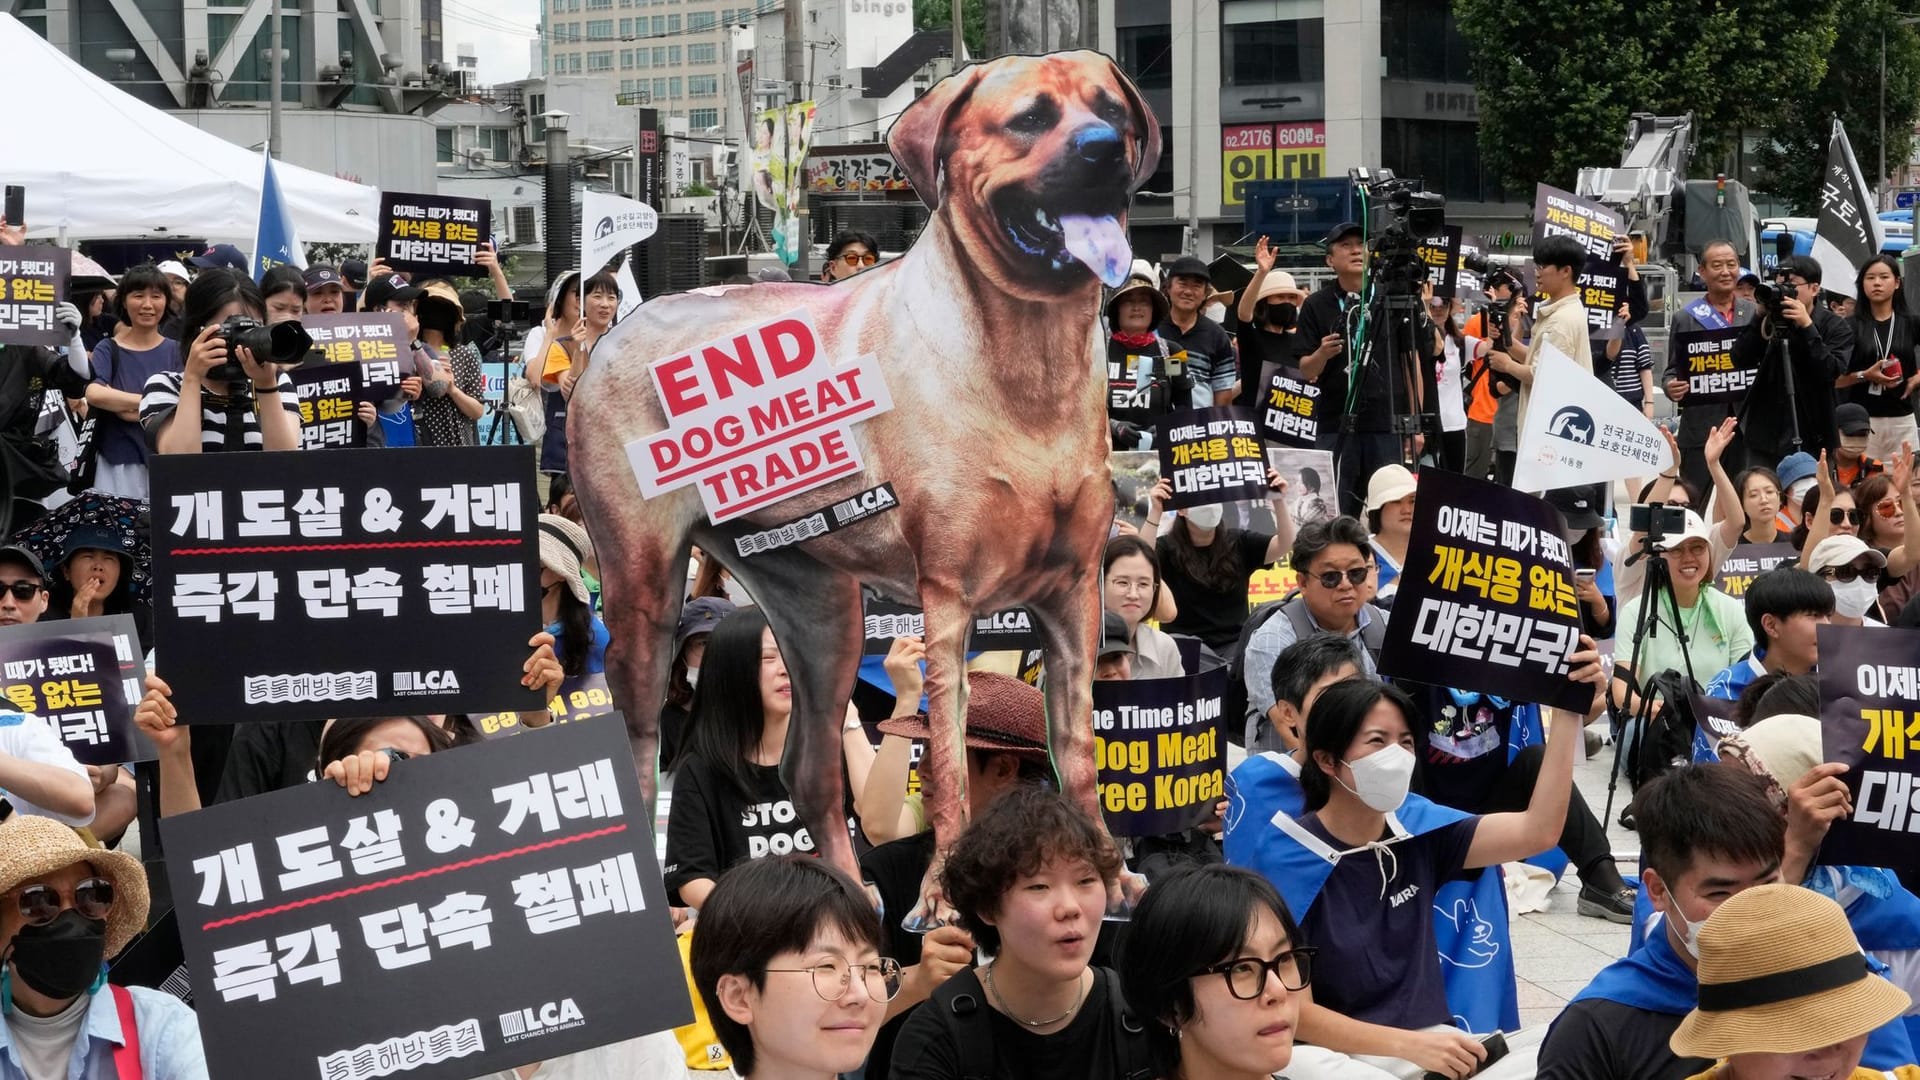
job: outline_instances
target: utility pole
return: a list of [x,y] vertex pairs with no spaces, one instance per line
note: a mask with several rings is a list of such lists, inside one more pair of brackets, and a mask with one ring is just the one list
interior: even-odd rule
[[963,25],[963,14],[964,0],[951,0],[951,32],[952,42],[951,47],[953,67],[956,72],[963,65],[965,52]]
[[271,158],[281,158],[282,126],[283,60],[283,23],[280,0],[268,0],[269,8],[270,98],[268,151]]
[[[804,0],[784,0],[784,61],[789,89],[789,106],[806,100],[805,69],[806,46],[804,24]],[[809,274],[809,252],[811,241],[811,229],[806,205],[804,181],[794,194],[796,209],[794,227],[800,231],[797,261],[792,265],[797,280],[804,280]],[[804,176],[804,171],[791,168],[791,142],[783,159],[788,162],[790,184],[796,172]],[[789,139],[792,133],[786,117],[782,117],[782,130]]]
[[1188,146],[1188,220],[1186,252],[1194,255],[1198,250],[1200,224],[1199,207],[1199,177],[1200,159],[1198,125],[1198,98],[1201,88],[1198,78],[1199,46],[1201,14],[1199,0],[1195,0],[1190,15],[1192,23],[1189,29],[1189,64],[1186,77],[1188,84],[1189,121],[1186,138]]
[[1884,209],[1881,199],[1883,186],[1887,177],[1886,154],[1886,88],[1887,80],[1886,33],[1883,26],[1880,31],[1880,54],[1879,58],[1880,76],[1878,114],[1878,167],[1873,186],[1876,209]]

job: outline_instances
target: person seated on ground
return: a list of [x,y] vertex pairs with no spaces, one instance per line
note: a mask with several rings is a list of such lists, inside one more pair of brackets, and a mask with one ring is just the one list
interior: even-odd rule
[[689,721],[693,695],[698,683],[707,640],[721,619],[735,610],[735,605],[723,598],[697,597],[685,603],[678,618],[666,700],[661,712],[658,759],[663,769],[678,759]]
[[1803,674],[1814,670],[1818,662],[1817,627],[1829,623],[1835,607],[1834,592],[1819,576],[1785,564],[1754,577],[1744,596],[1745,617],[1755,643],[1750,654],[1724,669],[1706,686],[1706,696],[1734,702],[1748,683],[1763,673]]
[[1778,475],[1765,466],[1750,466],[1731,479],[1722,464],[1722,456],[1736,435],[1737,420],[1730,418],[1708,434],[1705,454],[1715,490],[1715,511],[1720,544],[1729,549],[1741,543],[1764,544],[1789,539],[1777,526],[1782,487]]
[[[939,925],[923,935],[905,930],[898,916],[913,909],[935,849],[935,835],[922,824],[912,834],[874,847],[861,858],[862,877],[878,891],[884,911],[899,913],[883,922],[884,950],[905,965],[901,993],[889,1006],[887,1021],[865,1075],[871,1080],[886,1080],[892,1046],[905,1023],[906,1015],[955,974],[973,963],[974,938],[958,924]],[[969,671],[965,737],[969,818],[977,818],[1003,794],[1020,785],[1049,786],[1054,776],[1048,753],[1044,695],[1019,679],[997,673]],[[918,711],[919,694],[902,692],[894,716],[878,725],[886,740],[908,746],[931,737],[927,716]],[[905,768],[899,770],[899,786],[905,788]]]
[[827,1080],[858,1071],[868,1058],[887,1006],[900,990],[903,975],[896,960],[881,955],[881,924],[866,894],[842,872],[818,859],[785,856],[745,863],[724,873],[710,894],[691,944],[690,963],[694,982],[718,1038],[743,1080]]
[[1369,480],[1365,504],[1366,519],[1370,535],[1370,545],[1378,573],[1376,601],[1380,607],[1390,607],[1397,590],[1398,578],[1407,553],[1416,496],[1415,477],[1402,465],[1392,464],[1379,468]]
[[1881,609],[1897,611],[1914,595],[1920,595],[1920,526],[1910,528],[1908,523],[1918,521],[1912,486],[1912,455],[1903,453],[1888,474],[1869,478],[1854,488],[1855,501],[1861,511],[1859,539],[1885,556],[1888,565],[1880,576],[1879,602]]
[[131,615],[142,651],[150,647],[152,616],[151,604],[132,595],[136,564],[127,547],[132,537],[100,524],[77,525],[64,539],[62,559],[54,567],[49,586],[48,618],[83,618],[122,614]]
[[1823,539],[1807,557],[1806,568],[1828,584],[1834,595],[1833,624],[1852,626],[1886,626],[1879,617],[1877,580],[1889,561],[1887,557],[1856,536],[1833,535]]
[[1171,345],[1154,330],[1169,314],[1166,297],[1149,283],[1133,281],[1113,293],[1104,310],[1108,336],[1106,359],[1109,430],[1114,450],[1149,450],[1158,424],[1166,416],[1192,407],[1193,380],[1186,370],[1186,353],[1177,345]]
[[1835,902],[1786,885],[1766,885],[1748,890],[1720,905],[1699,930],[1699,1003],[1690,1011],[1669,1040],[1673,1053],[1718,1061],[1693,1080],[1776,1080],[1793,1077],[1845,1080],[1917,1080],[1920,1068],[1908,1061],[1889,1067],[1862,1067],[1874,1032],[1911,1006],[1910,995],[1873,972]]
[[1177,520],[1161,532],[1167,503],[1172,499],[1171,483],[1164,477],[1157,481],[1150,495],[1151,511],[1140,529],[1140,539],[1155,546],[1162,578],[1178,607],[1178,616],[1162,625],[1167,632],[1195,636],[1231,662],[1247,615],[1249,575],[1278,561],[1294,540],[1295,529],[1285,501],[1286,483],[1271,467],[1267,472],[1269,505],[1275,521],[1274,534],[1223,526],[1224,504],[1197,505],[1180,511]]
[[1863,405],[1849,402],[1836,406],[1835,421],[1839,435],[1838,445],[1834,458],[1834,471],[1839,486],[1849,488],[1857,486],[1864,479],[1882,473],[1886,467],[1883,462],[1866,454],[1871,436],[1871,419]]
[[1784,457],[1777,466],[1776,473],[1781,485],[1781,508],[1776,518],[1776,528],[1782,532],[1790,532],[1800,524],[1800,506],[1808,491],[1814,489],[1816,482],[1814,474],[1817,466],[1814,456],[1803,450]]
[[1325,634],[1309,636],[1288,646],[1276,659],[1269,671],[1274,702],[1264,714],[1271,731],[1277,758],[1286,757],[1291,775],[1298,777],[1305,718],[1321,691],[1336,682],[1363,676],[1365,672],[1365,653],[1348,638]]
[[[1476,1070],[1487,1052],[1479,1040],[1454,1027],[1435,934],[1435,890],[1465,871],[1537,856],[1554,846],[1566,819],[1574,758],[1586,716],[1556,711],[1547,757],[1525,811],[1431,821],[1432,827],[1416,833],[1399,820],[1415,766],[1415,707],[1403,692],[1370,678],[1337,683],[1322,692],[1307,717],[1301,784],[1306,794],[1303,815],[1273,814],[1268,842],[1280,851],[1267,874],[1301,918],[1304,935],[1322,954],[1321,979],[1301,1013],[1301,1039],[1403,1077],[1435,1072],[1460,1080]],[[1603,671],[1591,639],[1569,658],[1570,681],[1591,685],[1598,705]],[[1537,1032],[1513,1032],[1507,1040],[1515,1050],[1532,1045]]]
[[1134,652],[1130,677],[1138,679],[1175,677],[1185,673],[1178,646],[1169,634],[1147,623],[1164,592],[1160,577],[1158,557],[1152,546],[1136,536],[1120,535],[1109,540],[1103,554],[1103,606],[1106,612],[1116,614],[1124,620]]
[[[1609,642],[1615,637],[1617,608],[1612,556],[1606,520],[1600,513],[1604,500],[1603,488],[1598,484],[1547,491],[1545,499],[1561,512],[1575,573],[1574,590],[1579,603],[1582,630],[1598,642]],[[1582,577],[1579,571],[1592,571]]]
[[[145,869],[134,856],[91,846],[71,828],[41,817],[17,814],[0,824],[0,955],[5,955],[5,979],[0,981],[0,1077],[21,1078],[69,1077],[90,1080],[137,1075],[152,1080],[205,1080],[208,1068],[193,1011],[171,994],[149,988],[108,985],[106,964],[146,928],[150,896]],[[138,1074],[122,1068],[121,1053],[138,1044]]]
[[1134,912],[1119,967],[1119,982],[1132,1011],[1145,1028],[1155,1076],[1170,1080],[1266,1080],[1287,1070],[1297,1051],[1293,1041],[1303,994],[1311,982],[1315,950],[1306,944],[1290,912],[1271,884],[1255,872],[1237,867],[1216,865],[1178,869],[1152,884]]
[[1682,672],[1698,687],[1751,651],[1755,641],[1741,603],[1712,584],[1714,568],[1707,525],[1689,509],[1684,530],[1667,536],[1657,550],[1664,553],[1672,595],[1653,595],[1655,627],[1643,634],[1643,598],[1636,594],[1625,601],[1617,625],[1616,664],[1611,690],[1615,704],[1628,716],[1639,715],[1641,689],[1649,679],[1667,670]]
[[1102,635],[1096,655],[1094,681],[1127,681],[1133,678],[1133,663],[1135,659],[1135,649],[1129,637],[1124,619],[1116,613],[1108,612],[1103,615]]
[[1863,518],[1851,488],[1834,489],[1823,459],[1816,467],[1821,471],[1814,485],[1807,490],[1800,503],[1800,520],[1790,534],[1790,541],[1803,558],[1827,536],[1838,535],[1859,536]]
[[[1615,595],[1622,598],[1637,597],[1644,587],[1647,558],[1634,558],[1645,550],[1645,534],[1631,528],[1632,513],[1623,509],[1616,519],[1616,538],[1620,541],[1615,552]],[[1680,475],[1677,463],[1673,472],[1661,474],[1644,485],[1634,501],[1636,505],[1664,506],[1701,511],[1705,505],[1705,494]],[[1676,463],[1680,461],[1682,453],[1673,434],[1661,428]],[[1702,534],[1713,544],[1717,535],[1702,527]],[[1711,566],[1717,568],[1719,559],[1715,556]]]
[[956,973],[910,1016],[894,1047],[891,1075],[899,1080],[1050,1080],[1066,1077],[1130,1077],[1147,1068],[1148,1051],[1140,1024],[1127,1017],[1117,978],[1107,969],[1090,967],[1110,888],[1117,880],[1121,859],[1104,833],[1064,796],[1040,786],[1016,784],[991,803],[953,844],[941,873],[941,885],[962,926],[992,959],[985,967]]
[[[1602,970],[1553,1023],[1537,1057],[1539,1080],[1682,1080],[1712,1063],[1678,1056],[1667,1045],[1685,1014],[1697,1004],[1698,928],[1727,899],[1758,886],[1779,883],[1786,846],[1786,824],[1757,777],[1727,764],[1681,765],[1648,783],[1636,794],[1634,806],[1642,852],[1641,882],[1654,908],[1665,916],[1644,947]],[[1896,1021],[1880,1028],[1873,1062],[1884,1067],[1911,1060],[1912,1048],[1904,1025]]]
[[1289,563],[1299,576],[1299,594],[1277,604],[1247,638],[1243,664],[1247,703],[1247,744],[1251,751],[1276,746],[1262,721],[1273,704],[1270,677],[1279,654],[1295,642],[1319,633],[1344,637],[1362,648],[1363,673],[1373,675],[1387,625],[1386,612],[1367,602],[1373,570],[1372,547],[1365,529],[1357,519],[1342,516],[1330,522],[1302,528],[1292,547]]

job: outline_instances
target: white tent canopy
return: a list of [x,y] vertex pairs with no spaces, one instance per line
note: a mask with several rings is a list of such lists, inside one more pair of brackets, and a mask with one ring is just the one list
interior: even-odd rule
[[[261,155],[141,102],[87,71],[9,14],[0,16],[0,100],[40,103],[35,107],[11,109],[0,146],[0,179],[27,187],[27,223],[31,237],[75,239],[180,236],[250,242],[255,232],[263,171]],[[309,242],[370,242],[377,233],[378,190],[276,161],[276,174],[302,240]]]

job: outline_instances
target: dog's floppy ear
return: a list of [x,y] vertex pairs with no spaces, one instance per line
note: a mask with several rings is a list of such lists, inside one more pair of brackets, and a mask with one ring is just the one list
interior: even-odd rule
[[943,199],[941,166],[944,158],[943,144],[949,121],[970,99],[986,65],[975,64],[944,79],[907,107],[889,129],[887,139],[891,153],[921,199],[931,209],[937,209]]
[[1120,89],[1128,104],[1135,130],[1137,153],[1128,192],[1135,191],[1157,170],[1162,151],[1162,141],[1160,125],[1150,106],[1133,82],[1111,58],[1107,58],[1111,76]]

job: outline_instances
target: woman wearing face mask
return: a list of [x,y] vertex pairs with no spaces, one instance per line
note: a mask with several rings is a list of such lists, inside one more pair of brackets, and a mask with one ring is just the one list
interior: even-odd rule
[[[1307,761],[1301,776],[1305,812],[1297,817],[1274,815],[1272,841],[1294,855],[1299,871],[1274,878],[1291,910],[1301,911],[1301,930],[1319,952],[1314,991],[1300,1015],[1300,1039],[1339,1053],[1392,1059],[1458,1079],[1477,1069],[1486,1052],[1478,1040],[1453,1026],[1434,935],[1434,890],[1464,871],[1531,857],[1556,846],[1566,820],[1574,760],[1586,716],[1554,711],[1544,760],[1525,811],[1474,816],[1433,807],[1416,834],[1393,816],[1406,800],[1415,765],[1415,707],[1403,692],[1373,679],[1355,679],[1334,684],[1320,694],[1307,716],[1303,747]],[[1604,673],[1590,637],[1570,659],[1570,680],[1599,689]],[[1539,1032],[1508,1035],[1509,1046],[1536,1042]]]
[[[1672,603],[1663,595],[1656,597],[1657,631],[1642,633],[1642,597],[1634,595],[1623,604],[1616,624],[1615,675],[1611,691],[1614,699],[1628,715],[1638,715],[1640,696],[1635,671],[1651,675],[1673,669],[1687,674],[1702,687],[1719,671],[1745,657],[1752,650],[1753,638],[1742,603],[1711,584],[1714,562],[1707,526],[1690,510],[1686,510],[1686,529],[1667,536],[1662,546],[1672,590]],[[1684,657],[1678,633],[1684,630],[1686,641]]]
[[1277,561],[1291,546],[1295,530],[1285,499],[1286,483],[1275,470],[1268,469],[1269,502],[1276,524],[1275,535],[1223,526],[1224,505],[1216,504],[1188,507],[1162,536],[1160,530],[1172,492],[1170,481],[1162,477],[1152,489],[1149,514],[1139,532],[1140,540],[1154,544],[1163,579],[1178,609],[1178,616],[1163,627],[1168,633],[1196,636],[1226,658],[1233,652],[1248,613],[1248,578],[1252,572]]
[[1192,393],[1192,379],[1186,370],[1186,353],[1157,334],[1154,329],[1168,316],[1167,298],[1145,280],[1131,279],[1113,294],[1106,307],[1106,321],[1109,331],[1107,354],[1109,425],[1115,450],[1148,449],[1159,418],[1188,407]]
[[1276,367],[1297,368],[1300,349],[1295,334],[1299,308],[1306,296],[1289,273],[1273,270],[1277,251],[1264,235],[1257,241],[1254,254],[1257,270],[1251,282],[1241,290],[1237,307],[1240,389],[1236,404],[1251,408],[1264,408],[1268,378]]
[[8,957],[0,983],[0,1075],[12,1078],[80,1077],[84,1080],[138,1075],[154,1080],[192,1080],[208,1076],[204,1053],[193,1013],[174,996],[156,990],[107,984],[106,961],[118,955],[145,927],[150,903],[145,870],[132,855],[89,846],[75,830],[46,818],[16,814],[0,826],[0,953]]
[[91,359],[94,381],[86,390],[86,401],[97,422],[94,449],[96,467],[93,488],[110,494],[145,501],[150,497],[147,472],[148,442],[140,424],[141,397],[150,376],[182,369],[184,354],[178,342],[162,335],[160,328],[173,300],[170,280],[151,264],[141,264],[123,274],[113,304],[120,325],[94,349]]
[[1156,1076],[1169,1080],[1267,1080],[1282,1073],[1295,1058],[1294,1033],[1313,973],[1314,948],[1308,947],[1284,902],[1265,877],[1242,867],[1212,865],[1178,869],[1154,881],[1132,916],[1118,971],[1124,996],[1135,1015],[1143,1019]]

